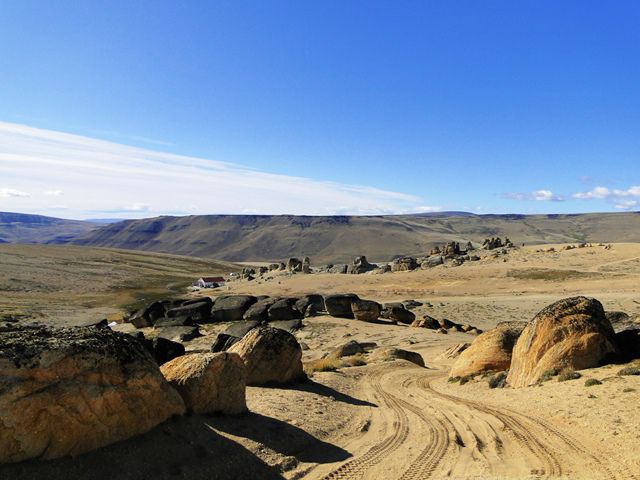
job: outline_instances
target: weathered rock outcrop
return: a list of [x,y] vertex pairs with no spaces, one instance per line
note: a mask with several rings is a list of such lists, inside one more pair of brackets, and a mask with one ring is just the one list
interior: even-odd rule
[[285,299],[279,299],[270,306],[268,310],[268,322],[299,319],[304,315],[295,308],[296,298],[287,298]]
[[389,361],[397,359],[406,360],[422,367],[425,367],[424,359],[419,353],[396,348],[390,347],[381,347],[374,350],[369,357],[371,361]]
[[191,319],[197,322],[202,322],[208,320],[211,315],[211,308],[212,310],[211,302],[202,301],[195,303],[191,303],[170,309],[166,313],[166,318],[187,317],[191,317]]
[[268,321],[269,317],[268,313],[269,309],[278,299],[276,298],[266,298],[264,299],[260,299],[255,303],[250,306],[243,315],[243,319],[249,321],[253,321],[264,322]]
[[293,258],[289,258],[286,264],[286,270],[290,272],[300,272],[302,271],[303,263],[300,259],[292,257]]
[[[317,313],[325,311],[324,299],[321,295],[317,294],[310,294],[301,297],[297,300],[295,304],[295,308],[305,316],[314,316],[310,313],[318,314]],[[313,311],[309,311],[309,307],[313,307]]]
[[220,352],[222,353],[198,353],[185,355],[162,365],[161,370],[166,379],[178,392],[184,401],[185,405],[195,413],[200,414],[219,412],[232,415],[247,412],[245,395],[247,375],[246,367],[238,354],[234,353]]
[[185,405],[179,395],[165,380],[155,362],[141,343],[131,336],[114,332],[107,328],[89,328],[3,327],[0,331],[0,463],[16,462],[34,458],[49,459],[80,454],[146,432],[173,415],[184,413]]
[[439,321],[432,317],[428,315],[424,315],[422,319],[417,319],[410,325],[413,327],[422,328],[426,328],[436,330],[441,328]]
[[598,366],[616,351],[613,330],[605,315],[603,307],[597,300],[584,297],[573,297],[558,301],[540,311],[524,329],[513,350],[511,366],[506,382],[513,387],[520,387],[535,384],[545,371],[569,369],[578,370]]
[[354,259],[353,264],[348,267],[347,273],[352,274],[362,274],[373,270],[377,268],[377,265],[373,264],[370,264],[367,260],[365,256],[359,256]]
[[301,348],[295,337],[287,331],[270,327],[262,326],[252,330],[227,351],[239,354],[247,368],[248,375],[247,380],[247,385],[262,385],[270,383],[288,383],[305,377],[301,360],[302,354]]
[[374,321],[378,319],[380,315],[381,310],[381,306],[377,302],[369,300],[357,300],[352,302],[351,301],[351,306],[352,312],[356,320],[365,321]]
[[496,327],[481,334],[473,341],[470,347],[461,352],[450,373],[450,377],[462,377],[492,371],[496,372],[508,370],[510,366],[514,345],[527,324],[526,322],[500,322]]
[[133,324],[137,328],[143,328],[153,326],[153,325],[157,319],[164,317],[165,313],[165,306],[160,302],[154,302],[139,310],[130,317],[129,322]]
[[[161,365],[173,359],[185,354],[185,347],[180,343],[161,337],[157,337],[150,339],[142,338],[141,341],[154,358],[157,364]],[[142,331],[138,333],[142,335]]]
[[416,258],[412,257],[402,257],[404,258],[399,258],[392,261],[390,266],[391,266],[391,272],[411,271],[417,268],[418,264]]
[[246,295],[231,295],[229,296],[222,296],[217,298],[211,310],[211,317],[213,321],[226,322],[231,321],[242,320],[243,316],[250,306],[257,302],[257,297]]
[[381,313],[380,317],[396,322],[406,324],[411,324],[415,321],[416,317],[414,313],[406,309],[402,306],[403,307],[397,307],[385,308]]
[[223,332],[218,334],[214,343],[211,348],[212,352],[219,352],[227,350],[245,336],[249,331],[258,326],[261,322],[257,321],[247,320],[248,321],[238,322],[230,326]]
[[353,319],[354,317],[351,307],[352,302],[360,300],[358,296],[354,294],[338,294],[336,295],[331,295],[324,297],[325,308],[329,314],[336,317]]

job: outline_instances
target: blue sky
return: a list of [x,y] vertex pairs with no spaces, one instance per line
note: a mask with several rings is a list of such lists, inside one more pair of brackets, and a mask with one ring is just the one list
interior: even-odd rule
[[[0,210],[26,211],[78,218],[105,216],[147,216],[165,213],[384,213],[439,210],[533,213],[640,210],[640,2],[539,1],[375,2],[230,2],[120,1],[98,2],[6,0],[0,6]],[[156,162],[136,166],[166,173],[152,187],[126,169],[114,170],[117,158],[138,162],[142,154]],[[235,198],[236,187],[219,179],[234,173],[256,181],[262,188],[241,188],[242,202],[197,201],[208,193]],[[176,168],[196,168],[202,168],[200,190],[173,180]],[[71,172],[62,159],[73,158],[78,172]],[[100,173],[108,165],[114,173],[108,180]]]

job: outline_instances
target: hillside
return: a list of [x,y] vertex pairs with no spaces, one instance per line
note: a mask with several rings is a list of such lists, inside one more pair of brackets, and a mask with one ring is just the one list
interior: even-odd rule
[[225,274],[238,269],[236,265],[211,260],[163,254],[100,248],[91,248],[68,245],[33,245],[1,244],[0,249],[0,319],[8,315],[40,321],[60,322],[67,324],[82,323],[101,319],[111,314],[134,308],[159,296],[183,295],[186,288],[195,280],[203,275]]
[[61,242],[86,233],[98,227],[96,223],[73,220],[69,220],[38,215],[4,212],[0,212],[0,243],[38,243]]
[[507,236],[516,243],[534,244],[572,242],[640,242],[640,213],[604,213],[565,215],[477,215],[452,212],[448,214],[389,216],[288,216],[213,215],[178,217],[163,217],[114,223],[76,237],[71,243],[82,245],[112,247],[170,253],[232,261],[270,261],[281,260],[291,256],[310,256],[314,264],[350,261],[354,256],[365,255],[375,261],[385,261],[401,255],[423,254],[436,244],[453,240],[463,242],[470,240],[477,243],[490,236]]

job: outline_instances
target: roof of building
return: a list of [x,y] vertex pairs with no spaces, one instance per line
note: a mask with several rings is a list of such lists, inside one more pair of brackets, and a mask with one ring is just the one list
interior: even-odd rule
[[222,277],[202,277],[201,280],[208,283],[214,283],[225,282],[226,280]]

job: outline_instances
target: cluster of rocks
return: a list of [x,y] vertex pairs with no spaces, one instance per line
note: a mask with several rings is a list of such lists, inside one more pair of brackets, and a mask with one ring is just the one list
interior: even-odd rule
[[504,241],[498,237],[494,237],[490,238],[486,238],[482,244],[482,249],[488,250],[492,250],[500,248],[512,248],[515,246],[508,237],[505,237]]
[[640,356],[640,325],[634,322],[623,312],[605,312],[600,302],[592,298],[572,297],[555,302],[542,310],[529,322],[502,322],[492,329],[478,336],[470,346],[462,350],[450,373],[451,377],[468,377],[487,372],[499,372],[508,370],[505,383],[515,388],[536,384],[548,374],[596,367],[606,363],[629,361]]
[[469,324],[463,324],[457,323],[445,318],[440,320],[438,320],[426,314],[420,319],[416,319],[411,325],[412,327],[421,328],[425,328],[437,331],[439,333],[447,334],[450,332],[461,332],[473,335],[479,335],[483,333],[481,329]]
[[301,362],[302,350],[294,336],[287,331],[266,326],[255,327],[227,352],[181,353],[160,366],[141,337],[115,332],[101,322],[92,327],[58,328],[9,324],[0,327],[0,424],[3,428],[0,438],[0,463],[10,463],[33,459],[50,459],[77,455],[146,432],[175,415],[219,413],[237,415],[247,411],[245,393],[247,385],[267,385],[294,382],[305,378]]

